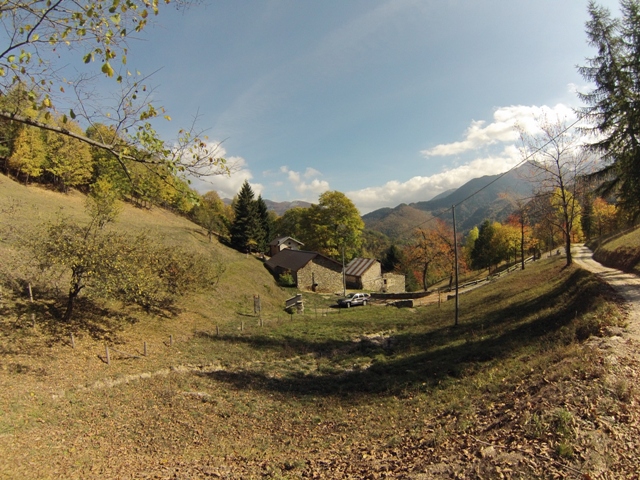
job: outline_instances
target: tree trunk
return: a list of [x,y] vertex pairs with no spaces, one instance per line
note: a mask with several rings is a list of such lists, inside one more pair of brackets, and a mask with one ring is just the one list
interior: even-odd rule
[[73,310],[74,302],[75,299],[77,295],[77,291],[76,293],[74,293],[75,289],[70,289],[68,297],[66,310],[63,319],[65,322],[69,322],[71,318]]
[[69,290],[69,293],[67,301],[67,307],[63,319],[65,322],[69,322],[71,318],[73,310],[75,300],[82,289],[83,286],[80,279],[79,281],[74,283]]
[[428,287],[427,284],[427,277],[429,265],[429,263],[425,263],[422,274],[422,280],[424,291],[426,292]]

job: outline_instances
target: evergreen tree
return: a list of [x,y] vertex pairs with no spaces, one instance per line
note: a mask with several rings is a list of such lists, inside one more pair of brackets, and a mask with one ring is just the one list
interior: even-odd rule
[[381,267],[383,272],[393,272],[402,266],[404,260],[402,252],[395,244],[392,244],[384,253],[381,263]]
[[256,204],[254,197],[254,193],[249,183],[245,180],[235,202],[234,209],[235,217],[230,230],[230,235],[231,245],[235,248],[243,252],[253,250],[257,247],[260,236],[260,232]]
[[580,94],[580,98],[588,105],[582,109],[583,116],[593,124],[592,130],[597,140],[589,147],[602,155],[606,165],[593,176],[603,182],[599,192],[605,195],[611,192],[617,194],[620,207],[636,219],[640,213],[640,0],[620,0],[622,18],[612,18],[609,10],[591,1],[588,8],[591,19],[586,24],[588,43],[597,49],[597,54],[588,60],[586,66],[579,67],[579,71],[585,79],[594,83],[596,87],[588,93]]
[[261,252],[267,252],[267,245],[271,240],[272,232],[273,230],[270,217],[267,206],[260,194],[255,204],[257,219],[257,226],[258,236],[257,240],[258,250]]

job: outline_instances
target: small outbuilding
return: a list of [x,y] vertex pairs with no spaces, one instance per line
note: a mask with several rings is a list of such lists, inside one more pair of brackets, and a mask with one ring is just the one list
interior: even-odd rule
[[299,250],[305,244],[291,237],[287,236],[282,236],[284,237],[279,237],[273,240],[269,243],[269,255],[272,256],[285,249],[295,250]]
[[382,274],[381,263],[375,259],[365,258],[354,258],[346,267],[345,271],[347,287],[351,289],[366,290],[372,292],[400,293],[405,292],[405,277],[402,275],[391,273]]

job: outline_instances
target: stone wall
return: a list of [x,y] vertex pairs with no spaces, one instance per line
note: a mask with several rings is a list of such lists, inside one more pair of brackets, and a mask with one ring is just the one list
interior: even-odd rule
[[375,262],[369,269],[367,269],[361,277],[362,289],[370,291],[382,291],[383,285],[383,279],[381,269],[381,265],[379,262]]
[[405,293],[405,276],[403,275],[392,273],[383,273],[383,279],[384,285],[381,291],[388,293]]
[[297,272],[297,286],[299,290],[313,291],[326,293],[343,292],[342,273],[342,266],[325,258],[318,256]]

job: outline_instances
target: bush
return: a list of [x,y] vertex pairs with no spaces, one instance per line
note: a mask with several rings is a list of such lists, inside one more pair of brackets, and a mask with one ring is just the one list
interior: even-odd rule
[[281,286],[286,287],[293,287],[297,285],[293,276],[290,272],[287,272],[280,275],[278,281]]

